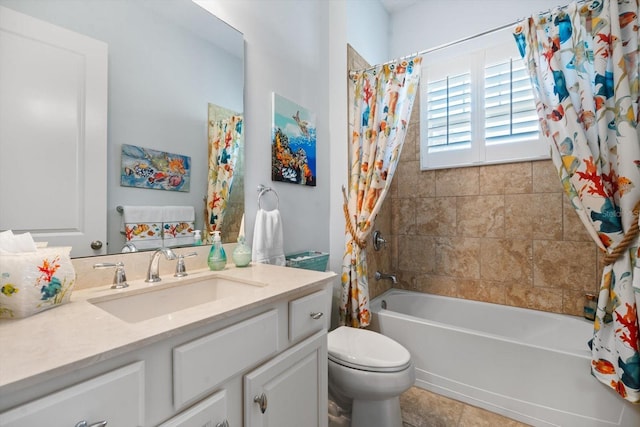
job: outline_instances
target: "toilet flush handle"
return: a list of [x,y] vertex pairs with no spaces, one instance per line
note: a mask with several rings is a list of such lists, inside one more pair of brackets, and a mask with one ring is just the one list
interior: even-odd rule
[[261,413],[265,413],[267,409],[267,398],[264,392],[259,395],[254,397],[254,402],[258,403],[261,411]]

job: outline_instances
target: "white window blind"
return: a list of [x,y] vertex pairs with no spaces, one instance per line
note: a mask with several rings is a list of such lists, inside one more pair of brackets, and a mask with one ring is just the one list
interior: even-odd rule
[[539,133],[539,123],[530,80],[509,29],[506,29],[424,55],[421,84],[420,113],[421,127],[421,169],[427,169],[470,166],[481,164],[512,162],[544,158],[548,158],[548,146]]
[[456,144],[470,144],[471,140],[471,87],[470,72],[458,75],[447,76],[443,79],[427,83],[427,103],[428,133],[427,137],[429,147],[446,147]]
[[484,82],[485,141],[488,145],[536,139],[538,131],[538,119],[530,80],[522,60],[509,59],[503,62],[485,67]]

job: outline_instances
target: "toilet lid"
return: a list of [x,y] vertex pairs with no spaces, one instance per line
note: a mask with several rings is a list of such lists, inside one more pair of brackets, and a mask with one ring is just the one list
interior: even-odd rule
[[362,329],[342,326],[328,333],[328,351],[329,359],[342,365],[357,369],[378,372],[393,372],[402,370],[410,365],[410,354],[408,350],[394,340],[379,333]]

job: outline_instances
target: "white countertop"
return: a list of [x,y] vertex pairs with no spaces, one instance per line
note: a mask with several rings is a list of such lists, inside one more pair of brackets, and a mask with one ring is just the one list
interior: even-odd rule
[[324,284],[336,277],[334,272],[321,272],[261,264],[241,268],[227,267],[224,271],[214,272],[207,270],[192,271],[186,278],[163,276],[160,284],[183,280],[192,280],[199,277],[219,276],[237,280],[264,284],[239,297],[229,297],[222,300],[208,302],[183,310],[131,324],[112,315],[87,300],[117,293],[137,291],[158,285],[146,283],[142,280],[130,281],[128,289],[112,290],[109,285],[78,290],[72,293],[71,302],[27,318],[15,320],[0,320],[0,375],[0,389],[20,384],[31,385],[51,375],[60,375],[142,347],[188,330],[241,313],[262,304],[302,293],[308,288]]

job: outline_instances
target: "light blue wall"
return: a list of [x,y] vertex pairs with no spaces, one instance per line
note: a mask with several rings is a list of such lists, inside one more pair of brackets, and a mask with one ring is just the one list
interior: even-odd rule
[[346,0],[347,26],[347,39],[349,44],[368,62],[373,65],[383,63],[390,59],[390,28],[389,15],[379,0]]

